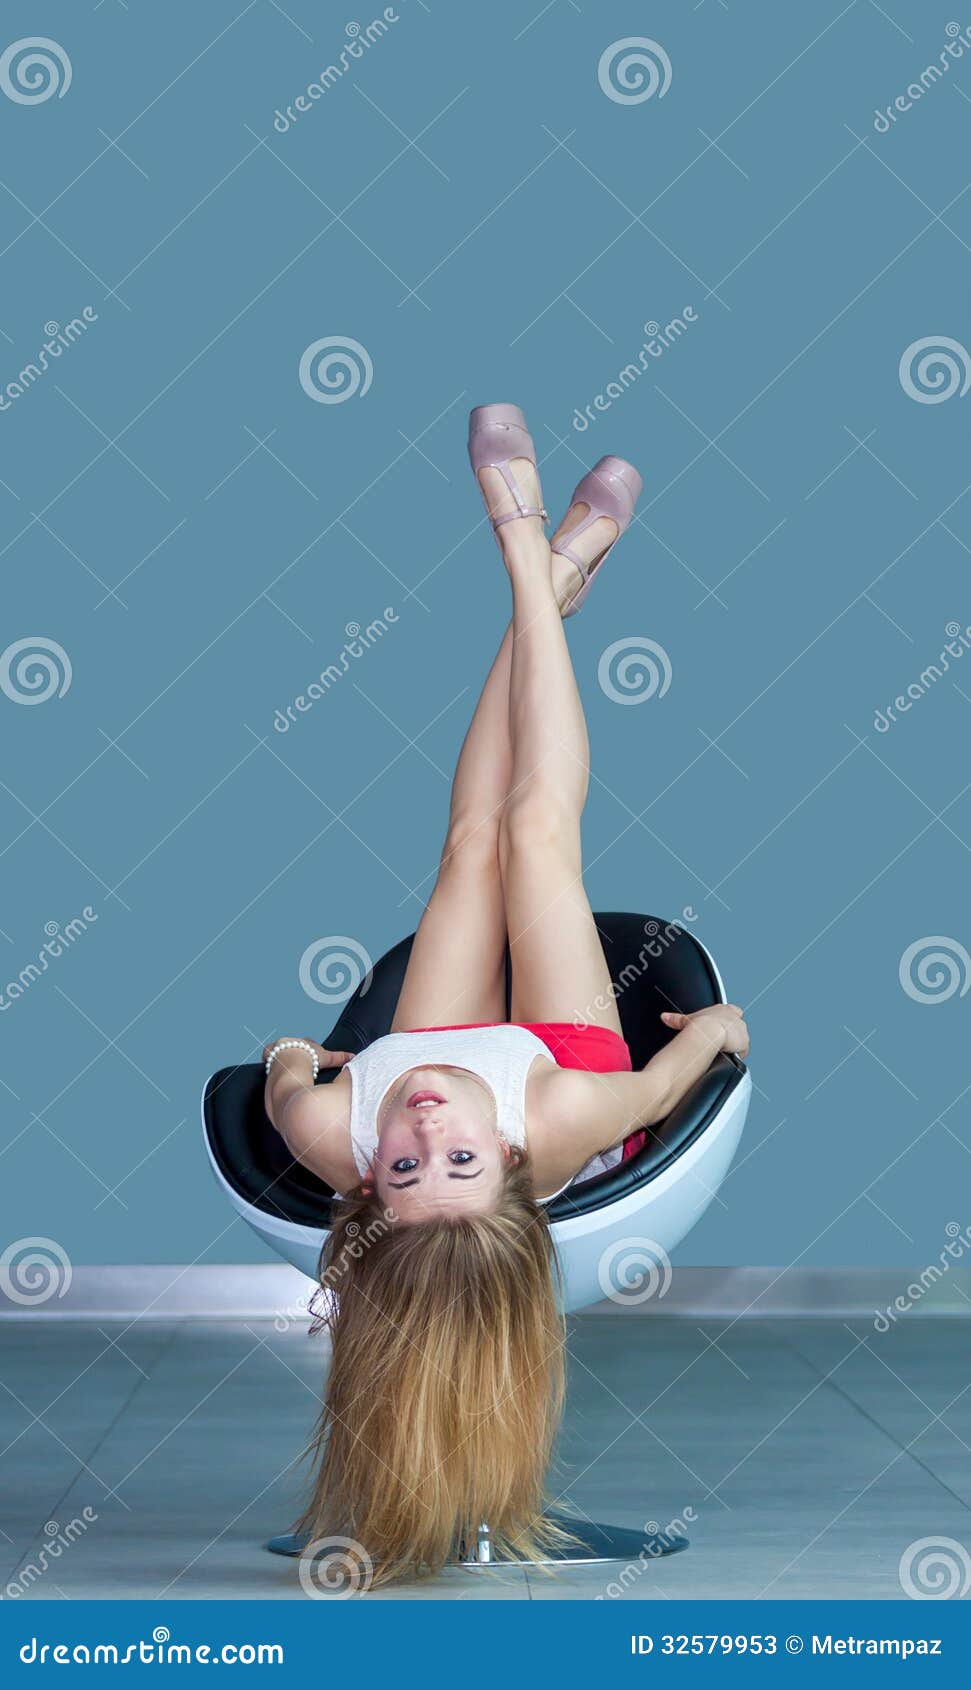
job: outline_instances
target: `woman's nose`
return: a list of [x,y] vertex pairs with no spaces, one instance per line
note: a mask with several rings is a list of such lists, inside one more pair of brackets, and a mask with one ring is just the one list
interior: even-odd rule
[[444,1128],[444,1123],[435,1113],[427,1111],[420,1114],[415,1124],[416,1128],[420,1133],[429,1134],[441,1132]]

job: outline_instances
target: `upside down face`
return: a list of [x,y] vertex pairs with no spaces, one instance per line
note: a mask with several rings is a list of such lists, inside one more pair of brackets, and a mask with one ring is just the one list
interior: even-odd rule
[[499,1199],[508,1147],[497,1131],[495,1101],[487,1086],[465,1070],[440,1066],[410,1069],[386,1095],[379,1110],[377,1147],[371,1170],[378,1198],[404,1224],[414,1224],[448,1215],[478,1214],[490,1211]]

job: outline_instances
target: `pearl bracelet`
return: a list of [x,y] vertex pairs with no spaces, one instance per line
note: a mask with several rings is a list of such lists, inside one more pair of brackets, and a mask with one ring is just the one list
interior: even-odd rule
[[313,1079],[315,1083],[319,1070],[319,1060],[316,1052],[308,1042],[300,1039],[283,1039],[276,1042],[271,1049],[265,1064],[265,1071],[268,1077],[273,1061],[283,1051],[289,1049],[299,1049],[304,1051],[311,1057],[313,1066]]

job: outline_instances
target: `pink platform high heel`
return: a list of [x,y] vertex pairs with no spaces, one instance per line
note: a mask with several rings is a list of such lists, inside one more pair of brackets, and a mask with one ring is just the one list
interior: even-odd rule
[[[576,614],[589,592],[593,579],[619,538],[630,524],[643,484],[641,476],[629,462],[617,457],[605,456],[581,479],[572,496],[570,506],[580,503],[588,505],[588,512],[576,527],[571,530],[564,543],[553,546],[556,554],[569,560],[580,573],[581,585],[562,611],[563,618]],[[579,535],[601,517],[609,518],[617,525],[618,535],[591,565],[585,565],[572,548]]]
[[548,521],[546,509],[528,504],[512,468],[513,459],[525,459],[536,465],[536,452],[521,409],[514,404],[500,403],[475,407],[470,414],[468,447],[470,460],[476,477],[483,468],[494,468],[500,473],[517,506],[516,510],[497,516],[488,511],[494,532],[504,523],[521,517],[536,516]]

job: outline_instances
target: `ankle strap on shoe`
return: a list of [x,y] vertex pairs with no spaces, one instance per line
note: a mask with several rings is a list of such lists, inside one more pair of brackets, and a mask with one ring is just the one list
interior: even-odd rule
[[490,519],[494,530],[498,529],[504,523],[526,517],[535,516],[540,517],[545,523],[549,520],[547,510],[543,508],[524,506],[524,507]]

